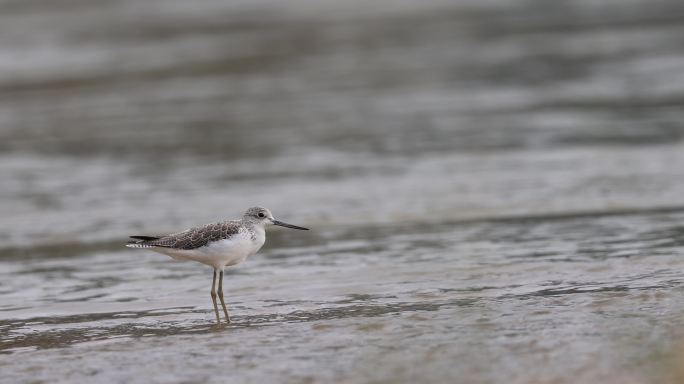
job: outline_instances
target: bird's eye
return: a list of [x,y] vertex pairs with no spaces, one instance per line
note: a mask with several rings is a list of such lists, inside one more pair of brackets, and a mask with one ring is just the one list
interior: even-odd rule
[[266,216],[265,215],[263,212],[259,212],[261,213],[258,213],[258,217],[262,218]]

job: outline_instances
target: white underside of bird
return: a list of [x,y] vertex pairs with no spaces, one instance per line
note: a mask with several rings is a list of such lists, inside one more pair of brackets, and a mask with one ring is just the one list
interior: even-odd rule
[[194,249],[187,250],[162,247],[151,247],[150,250],[169,256],[176,260],[187,261],[194,261],[211,266],[216,269],[221,270],[226,267],[238,264],[242,262],[248,257],[256,254],[265,242],[265,230],[260,227],[254,227],[254,239],[248,231],[242,230],[229,238],[211,242],[204,246]]

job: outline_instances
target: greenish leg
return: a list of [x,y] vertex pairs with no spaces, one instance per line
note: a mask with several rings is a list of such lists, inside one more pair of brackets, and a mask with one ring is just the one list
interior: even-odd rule
[[215,288],[216,284],[217,271],[215,270],[214,269],[213,278],[211,291],[211,295],[215,312],[217,324],[220,324],[220,320],[217,303],[216,297],[217,295]]
[[[227,323],[231,323],[230,317],[227,310],[224,300],[223,288],[222,287],[223,275],[223,271],[220,271],[219,274],[220,277],[219,280],[218,295],[223,308],[224,313],[227,321]],[[217,311],[217,315],[218,317],[218,313]]]

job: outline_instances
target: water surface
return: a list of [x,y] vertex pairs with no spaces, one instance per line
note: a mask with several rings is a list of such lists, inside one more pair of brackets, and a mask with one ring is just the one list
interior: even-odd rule
[[[0,261],[0,382],[318,382],[629,383],[680,382],[684,373],[677,370],[682,330],[684,183],[684,87],[684,6],[675,1],[493,1],[355,2],[310,1],[202,2],[116,0],[100,2],[7,1],[0,5]],[[209,292],[211,272],[204,267],[121,246],[129,234],[166,232],[236,216],[255,203],[271,208],[279,219],[315,229],[309,232],[273,230],[262,252],[226,274],[226,294],[234,325],[215,327]]]

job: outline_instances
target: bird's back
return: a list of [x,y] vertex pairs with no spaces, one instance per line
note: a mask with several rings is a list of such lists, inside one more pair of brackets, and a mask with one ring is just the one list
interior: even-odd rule
[[162,236],[130,236],[136,240],[128,242],[127,246],[133,248],[150,248],[159,247],[183,250],[190,250],[199,248],[207,245],[213,242],[230,238],[239,234],[241,222],[236,220],[232,220],[202,225],[204,226],[194,227],[181,232]]

